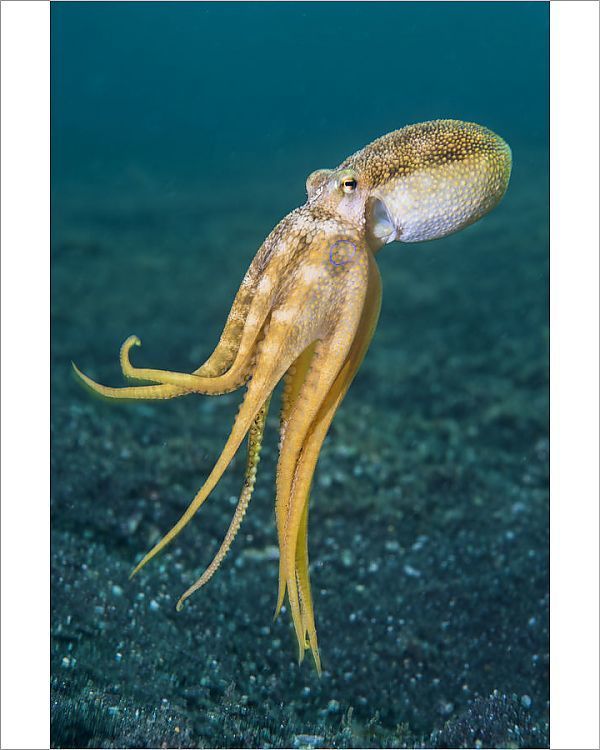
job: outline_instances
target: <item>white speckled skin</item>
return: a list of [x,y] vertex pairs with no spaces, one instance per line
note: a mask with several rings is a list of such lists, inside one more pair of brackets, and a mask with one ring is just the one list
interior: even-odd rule
[[[317,170],[307,179],[308,205],[319,203],[332,203],[332,196],[338,197],[333,208],[340,216],[359,225],[363,220],[368,242],[373,251],[393,241],[414,242],[441,238],[459,230],[478,220],[500,202],[508,185],[512,161],[510,148],[500,137],[480,125],[453,120],[440,120],[408,126],[378,139],[347,159],[336,170]],[[350,175],[355,177],[357,186],[352,195],[340,194],[338,188],[341,180]]]

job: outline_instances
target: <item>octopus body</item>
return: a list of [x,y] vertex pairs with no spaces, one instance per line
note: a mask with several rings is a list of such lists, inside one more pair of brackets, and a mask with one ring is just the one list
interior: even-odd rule
[[338,168],[317,170],[306,179],[307,202],[280,221],[260,247],[239,288],[217,347],[207,361],[192,373],[134,367],[129,358],[131,348],[141,343],[135,335],[128,338],[121,348],[120,361],[125,377],[146,384],[115,388],[99,385],[73,366],[83,382],[102,396],[119,399],[168,399],[191,394],[218,395],[248,386],[229,437],[210,475],[174,527],[143,558],[131,573],[136,574],[183,529],[211,493],[244,440],[249,439],[244,483],[239,502],[223,543],[206,571],[181,597],[176,607],[211,578],[226,554],[240,526],[253,491],[270,397],[278,382],[284,378],[276,486],[275,514],[280,555],[276,616],[287,594],[301,659],[308,648],[320,673],[321,667],[310,584],[307,538],[309,499],[313,476],[325,434],[365,355],[376,326],[381,302],[381,281],[374,253],[392,241],[415,242],[443,237],[474,222],[498,204],[507,187],[511,169],[511,150],[501,138],[480,125],[452,120],[438,120],[409,126],[381,137],[344,161]]

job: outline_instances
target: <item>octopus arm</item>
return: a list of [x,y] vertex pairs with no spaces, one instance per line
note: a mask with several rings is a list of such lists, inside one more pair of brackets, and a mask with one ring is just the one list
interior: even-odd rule
[[248,442],[248,453],[243,487],[240,496],[235,512],[223,541],[215,556],[200,578],[190,587],[184,593],[177,602],[176,609],[180,612],[184,602],[189,596],[202,587],[210,580],[220,566],[239,530],[253,493],[266,421],[270,399],[268,399],[257,415],[249,431]]
[[215,487],[234,456],[262,408],[283,375],[307,344],[303,339],[290,342],[288,334],[289,330],[287,324],[272,322],[266,326],[265,339],[257,346],[256,365],[245,398],[241,406],[226,444],[211,473],[182,516],[167,534],[148,552],[131,573],[131,578],[169,543],[188,523]]
[[131,400],[165,400],[189,394],[191,392],[174,386],[152,385],[117,387],[115,388],[102,385],[94,381],[79,369],[76,364],[72,362],[72,367],[75,374],[82,384],[94,393],[108,399]]
[[[155,386],[129,386],[118,388],[105,386],[94,381],[73,365],[76,374],[92,390],[103,397],[115,399],[164,399],[194,393],[209,395],[218,395],[236,390],[247,380],[251,373],[256,345],[271,308],[273,295],[273,285],[263,285],[262,289],[245,279],[241,287],[216,350],[202,367],[191,373],[185,373],[147,368],[137,368],[132,365],[129,358],[130,348],[142,344],[137,336],[129,336],[121,347],[120,356],[121,369],[126,377],[136,380],[151,381]],[[249,295],[241,291],[244,286],[251,287],[254,293]]]
[[316,465],[323,442],[333,418],[349,387],[365,355],[376,327],[381,303],[381,282],[378,268],[373,257],[369,252],[368,288],[355,335],[343,364],[329,391],[325,394],[315,417],[306,433],[294,470],[283,534],[280,576],[279,607],[287,587],[299,648],[299,657],[301,661],[307,646],[311,649],[317,670],[321,670],[308,568],[307,524],[310,491]]
[[[288,370],[285,376],[280,417],[280,446],[283,442],[287,426],[292,412],[312,361],[316,344],[316,340],[303,352]],[[275,510],[278,538],[282,538],[285,521],[285,512],[288,508],[284,508],[282,503],[276,504]],[[276,617],[279,610],[278,606],[275,616]],[[283,592],[280,597],[283,602]]]
[[286,588],[299,646],[299,659],[303,658],[307,632],[318,670],[320,668],[308,574],[308,556],[306,545],[307,504],[314,470],[322,442],[333,417],[364,355],[373,332],[379,307],[380,293],[379,273],[370,251],[364,250],[367,272],[360,284],[354,284],[339,311],[336,322],[328,336],[319,342],[290,418],[281,447],[280,461],[278,466],[277,499],[279,525],[280,565],[280,579],[277,612],[281,606]]
[[[258,253],[253,263],[246,274],[236,294],[218,343],[212,354],[193,374],[202,377],[216,377],[225,373],[232,365],[239,350],[243,331],[257,281],[256,260],[261,253]],[[140,345],[140,341],[135,337],[129,337],[121,349],[120,360],[121,368],[124,376],[132,380],[149,380],[145,377],[141,377],[139,369],[132,366],[129,360],[128,354],[132,345]]]
[[257,268],[262,253],[262,249],[256,255],[239,288],[230,311],[224,328],[216,348],[203,365],[193,373],[203,377],[218,377],[230,369],[239,351],[243,333],[260,274]]

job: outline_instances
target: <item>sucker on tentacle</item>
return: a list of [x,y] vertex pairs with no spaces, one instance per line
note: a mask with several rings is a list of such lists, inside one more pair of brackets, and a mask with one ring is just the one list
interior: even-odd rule
[[176,524],[135,566],[132,577],[185,527],[218,483],[244,439],[249,434],[245,479],[235,513],[220,548],[200,578],[180,597],[177,610],[190,595],[208,582],[224,559],[245,515],[254,487],[269,400],[279,380],[285,376],[280,421],[279,459],[277,468],[275,513],[280,555],[276,617],[287,595],[298,645],[299,661],[310,648],[319,675],[321,666],[310,583],[307,539],[310,494],[314,472],[327,431],[364,357],[376,327],[381,299],[381,282],[374,254],[394,241],[411,243],[444,237],[480,219],[500,201],[508,185],[512,163],[510,149],[501,138],[479,125],[452,120],[439,120],[410,126],[383,136],[346,159],[337,169],[317,169],[306,180],[307,202],[287,215],[271,232],[255,256],[237,292],[217,347],[205,363],[190,373],[133,366],[129,358],[131,347],[141,345],[136,335],[126,338],[119,355],[123,376],[140,384],[117,388],[100,385],[72,365],[78,378],[95,393],[110,399],[169,399],[192,394],[217,395],[248,387],[223,450],[205,482]]

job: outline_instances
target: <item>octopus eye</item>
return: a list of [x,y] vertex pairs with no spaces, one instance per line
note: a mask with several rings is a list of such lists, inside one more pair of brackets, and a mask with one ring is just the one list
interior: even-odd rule
[[357,185],[357,180],[353,178],[347,178],[343,180],[342,185],[343,192],[347,194],[352,193],[356,189]]

